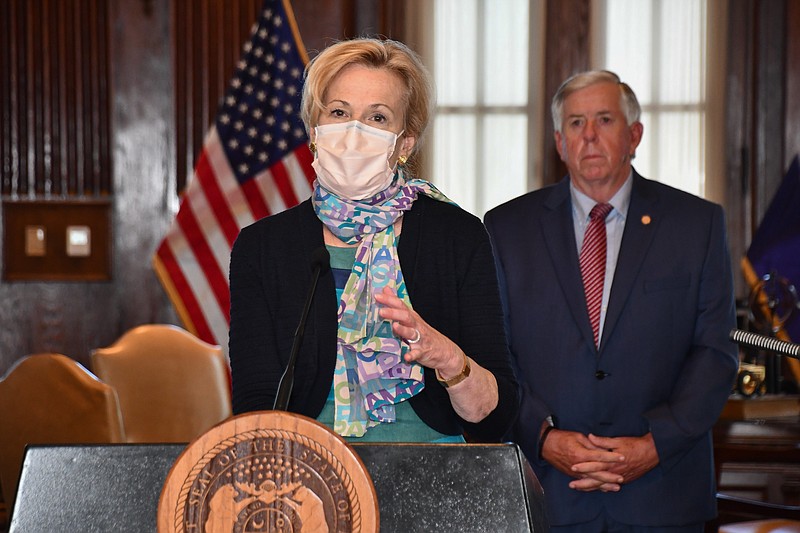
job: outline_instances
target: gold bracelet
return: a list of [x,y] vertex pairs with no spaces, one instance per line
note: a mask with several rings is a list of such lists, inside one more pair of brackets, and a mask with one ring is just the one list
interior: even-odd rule
[[451,378],[446,380],[442,378],[440,374],[438,369],[435,370],[435,374],[437,379],[442,385],[444,388],[448,388],[458,384],[466,379],[470,375],[471,371],[471,366],[468,357],[462,352],[464,359],[464,364],[462,369],[460,373],[455,376]]

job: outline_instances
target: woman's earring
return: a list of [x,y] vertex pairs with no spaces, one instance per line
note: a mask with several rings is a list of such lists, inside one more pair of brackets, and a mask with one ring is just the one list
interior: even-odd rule
[[406,163],[409,157],[402,155],[398,157],[398,162],[400,166],[404,166]]
[[309,144],[309,148],[311,152],[315,154],[316,152],[316,145],[314,141],[311,141]]

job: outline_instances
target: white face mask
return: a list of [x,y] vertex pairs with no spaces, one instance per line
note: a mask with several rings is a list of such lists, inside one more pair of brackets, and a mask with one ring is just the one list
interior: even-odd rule
[[349,122],[316,126],[315,131],[316,157],[312,164],[321,186],[340,197],[345,199],[358,200],[369,198],[389,187],[394,175],[394,170],[389,164],[399,134],[375,128],[354,120]]

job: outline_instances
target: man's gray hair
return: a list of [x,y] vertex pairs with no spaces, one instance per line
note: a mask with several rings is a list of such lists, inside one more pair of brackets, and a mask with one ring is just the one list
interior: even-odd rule
[[551,112],[555,131],[562,132],[564,103],[567,97],[574,92],[599,83],[613,83],[618,85],[620,89],[620,104],[629,125],[639,121],[641,114],[641,108],[634,91],[613,72],[604,70],[582,72],[574,75],[563,82],[554,95],[551,105]]

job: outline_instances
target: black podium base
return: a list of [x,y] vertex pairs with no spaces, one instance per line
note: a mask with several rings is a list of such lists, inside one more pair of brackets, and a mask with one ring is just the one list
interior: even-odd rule
[[[381,532],[543,532],[548,530],[542,489],[517,445],[434,444],[355,444],[354,448],[370,473],[378,496]],[[14,508],[11,515],[10,532],[52,531],[143,532],[156,530],[156,518],[160,491],[170,469],[184,448],[181,444],[122,444],[118,445],[32,446],[26,452]]]

